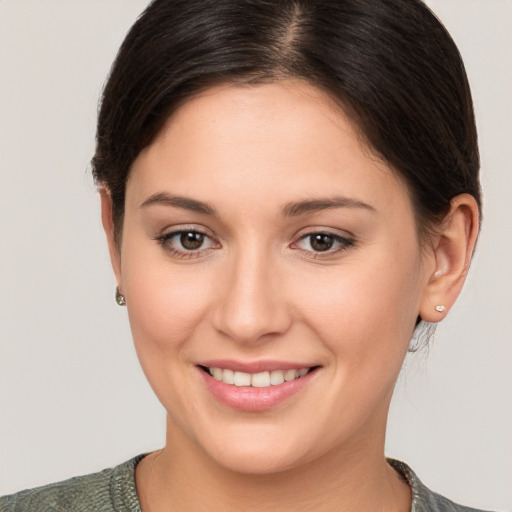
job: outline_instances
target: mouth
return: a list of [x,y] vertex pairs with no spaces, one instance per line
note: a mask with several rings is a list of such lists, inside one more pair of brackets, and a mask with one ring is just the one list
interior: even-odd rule
[[202,370],[209,374],[215,379],[229,385],[241,387],[266,388],[272,386],[278,386],[286,382],[290,382],[303,377],[319,367],[308,367],[293,369],[287,369],[267,371],[252,373],[223,368],[215,367],[199,366]]
[[261,412],[269,410],[289,401],[295,395],[309,386],[319,372],[320,366],[298,366],[294,368],[289,364],[283,364],[277,363],[248,365],[225,363],[219,362],[196,365],[206,387],[216,400],[231,409],[247,412]]

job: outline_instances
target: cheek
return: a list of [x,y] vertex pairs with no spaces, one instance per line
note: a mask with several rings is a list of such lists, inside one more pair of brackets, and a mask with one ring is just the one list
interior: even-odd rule
[[211,289],[208,272],[189,265],[178,265],[170,263],[166,256],[153,248],[145,249],[142,244],[128,243],[122,259],[123,289],[127,298],[128,311],[135,344],[142,364],[151,357],[159,358],[165,353],[172,353],[179,350],[181,346],[204,319],[207,298],[211,293]]
[[365,361],[378,367],[387,361],[392,366],[399,367],[411,338],[419,306],[419,255],[411,249],[401,254],[396,254],[392,251],[378,251],[363,258],[347,259],[345,264],[331,272],[321,275],[304,273],[300,285],[294,292],[307,307],[302,309],[304,321],[314,330],[338,360],[343,360],[344,365],[361,366]]

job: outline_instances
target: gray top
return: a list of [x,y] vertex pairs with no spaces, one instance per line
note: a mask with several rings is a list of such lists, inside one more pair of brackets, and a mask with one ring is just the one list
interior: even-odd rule
[[[65,481],[27,490],[0,498],[0,512],[141,512],[135,484],[135,468],[137,464],[145,455],[140,455],[114,468],[108,469],[89,475],[72,478]],[[411,512],[484,512],[456,504],[449,500],[428,490],[421,482],[415,474],[405,463],[388,458],[389,463],[404,477],[411,487],[413,498]]]

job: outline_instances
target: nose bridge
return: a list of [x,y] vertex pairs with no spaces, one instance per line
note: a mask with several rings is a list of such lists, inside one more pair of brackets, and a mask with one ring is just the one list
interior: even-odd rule
[[234,340],[240,342],[256,342],[266,335],[282,333],[289,327],[290,319],[282,294],[279,290],[280,278],[278,266],[269,250],[260,244],[254,243],[248,243],[233,252],[228,264],[228,271],[216,314],[216,328]]

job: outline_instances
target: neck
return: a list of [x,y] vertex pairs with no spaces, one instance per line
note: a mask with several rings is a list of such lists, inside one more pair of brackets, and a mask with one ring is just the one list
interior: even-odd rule
[[387,463],[383,454],[384,438],[369,445],[367,436],[362,447],[352,446],[333,451],[316,460],[285,471],[269,474],[247,474],[235,472],[219,465],[202,451],[186,435],[179,435],[173,428],[168,428],[167,443],[165,448],[149,455],[140,462],[136,471],[137,488],[143,512],[158,512],[171,509],[192,511],[231,512],[242,510],[251,512],[311,510],[317,512],[379,511],[386,512],[406,512],[410,510],[411,497],[409,487]]

